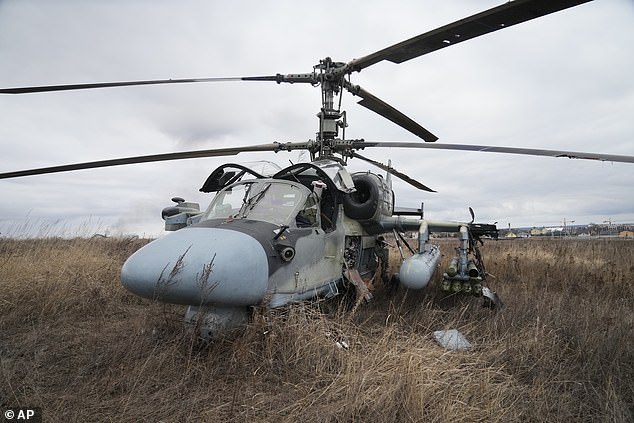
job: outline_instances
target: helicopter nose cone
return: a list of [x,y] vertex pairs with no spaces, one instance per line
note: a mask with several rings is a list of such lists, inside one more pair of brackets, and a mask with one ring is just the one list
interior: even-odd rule
[[265,251],[257,240],[243,233],[225,229],[211,228],[186,228],[171,233],[144,246],[127,259],[121,271],[122,285],[131,292],[143,297],[170,303],[201,306],[216,304],[234,306],[243,306],[254,305],[260,302],[265,294],[268,282],[268,264]]

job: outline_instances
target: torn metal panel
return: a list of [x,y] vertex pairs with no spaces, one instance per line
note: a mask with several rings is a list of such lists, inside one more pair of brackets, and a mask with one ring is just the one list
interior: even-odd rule
[[433,334],[434,339],[442,346],[447,349],[455,350],[462,349],[470,348],[472,346],[460,332],[456,329],[451,329],[449,330],[444,330],[434,331]]
[[371,286],[370,285],[371,282],[364,280],[359,273],[357,269],[350,269],[348,270],[344,270],[343,274],[346,279],[355,286],[357,294],[357,303],[363,300],[370,301],[373,297],[370,291]]

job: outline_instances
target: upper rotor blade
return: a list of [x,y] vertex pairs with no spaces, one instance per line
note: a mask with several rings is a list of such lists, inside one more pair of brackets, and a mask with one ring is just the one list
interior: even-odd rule
[[433,134],[410,118],[377,97],[368,92],[359,86],[348,85],[347,87],[351,93],[363,98],[357,103],[388,119],[421,138],[426,142],[435,142],[439,138]]
[[425,33],[352,61],[346,66],[352,71],[358,71],[383,60],[388,60],[394,63],[401,63],[425,54],[495,31],[591,1],[592,0],[515,0]]
[[240,147],[202,150],[170,153],[122,158],[55,166],[42,168],[10,172],[0,173],[0,179],[4,179],[36,175],[105,167],[163,161],[186,159],[237,155],[237,154],[244,152],[275,151],[307,148],[307,143],[287,143],[283,144],[275,142],[271,144],[265,144]]
[[358,158],[370,163],[387,172],[393,175],[415,187],[421,190],[429,192],[437,192],[416,180],[403,173],[398,171],[391,167],[384,164],[371,159],[365,157],[357,153],[353,153],[353,157]]
[[18,87],[12,88],[0,88],[0,94],[16,94],[76,90],[113,87],[147,85],[170,84],[208,82],[250,81],[278,81],[279,75],[274,76],[231,77],[203,78],[169,79],[157,80],[151,80],[129,81],[113,82],[91,83],[59,85],[40,86]]
[[454,144],[422,144],[407,142],[370,142],[365,141],[353,143],[353,148],[358,149],[362,149],[366,147],[378,147],[415,148],[422,148],[446,150],[454,150],[483,152],[502,153],[526,155],[554,157],[564,157],[574,159],[594,160],[615,162],[634,163],[634,156],[597,153],[580,152],[560,150],[537,149],[506,147],[478,145]]

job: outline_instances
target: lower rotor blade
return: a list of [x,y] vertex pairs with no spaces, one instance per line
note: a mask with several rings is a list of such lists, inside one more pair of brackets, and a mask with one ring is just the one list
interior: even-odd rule
[[514,154],[553,157],[564,157],[572,159],[579,159],[630,163],[634,163],[634,156],[570,151],[506,147],[478,145],[456,144],[422,144],[407,142],[373,142],[363,141],[353,143],[353,148],[360,149],[367,147],[402,148],[420,148],[444,150],[453,150]]
[[353,157],[355,157],[363,160],[374,165],[379,168],[393,175],[415,187],[421,190],[429,192],[437,192],[416,180],[403,173],[398,171],[391,167],[384,164],[368,158],[364,157],[357,153],[353,153]]
[[405,115],[396,109],[365,90],[359,86],[353,86],[351,85],[347,87],[352,94],[357,95],[363,99],[357,103],[388,119],[412,133],[423,139],[426,142],[435,142],[439,138],[433,134],[410,118]]
[[265,144],[241,147],[201,150],[169,153],[121,158],[56,166],[25,170],[4,173],[0,173],[0,179],[5,179],[45,174],[106,167],[162,161],[166,161],[197,158],[228,156],[236,155],[243,152],[276,151],[306,148],[306,143],[287,143],[283,144],[275,142],[271,144]]
[[252,81],[278,81],[279,76],[273,76],[234,77],[202,78],[172,79],[110,82],[59,85],[37,86],[9,88],[1,88],[0,93],[5,94],[18,94],[44,92],[89,89],[113,87],[149,85],[189,83],[208,82]]

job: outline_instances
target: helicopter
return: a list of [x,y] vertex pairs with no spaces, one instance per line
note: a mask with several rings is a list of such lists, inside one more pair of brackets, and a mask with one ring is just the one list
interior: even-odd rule
[[[123,266],[121,277],[124,287],[142,297],[188,306],[184,320],[200,325],[202,335],[212,336],[244,323],[248,318],[250,308],[256,306],[275,308],[316,297],[337,295],[344,286],[356,288],[358,301],[371,299],[369,283],[377,274],[388,284],[383,267],[384,235],[389,234],[412,251],[412,256],[403,260],[398,273],[398,283],[410,289],[423,289],[439,266],[440,249],[428,240],[433,232],[455,232],[460,240],[456,255],[443,275],[442,289],[451,292],[482,296],[496,303],[496,297],[485,285],[487,272],[477,245],[481,238],[497,236],[496,225],[476,223],[473,212],[471,222],[436,221],[425,219],[422,208],[406,209],[396,207],[391,177],[398,178],[420,190],[430,192],[431,188],[392,167],[362,155],[360,151],[384,148],[468,150],[633,163],[634,157],[592,153],[436,143],[437,136],[365,89],[351,82],[350,75],[385,60],[400,63],[515,24],[581,4],[587,1],[553,1],[520,0],[507,3],[348,62],[339,62],[327,57],[318,61],[309,72],[224,78],[193,78],[9,88],[0,89],[2,95],[143,85],[238,81],[284,84],[307,84],[321,88],[321,102],[315,139],[303,142],[285,142],[122,158],[3,173],[1,179],[94,168],[203,157],[225,157],[250,152],[309,151],[311,161],[263,173],[236,163],[227,163],[212,172],[201,188],[201,192],[216,193],[209,206],[203,211],[198,204],[174,197],[175,206],[166,207],[162,213],[168,235],[150,243],[132,255]],[[343,92],[360,98],[359,104],[398,125],[421,139],[423,143],[381,142],[346,138],[347,114],[340,108]],[[351,173],[345,168],[349,160],[364,161],[386,172],[384,176],[370,171]],[[414,231],[418,236],[417,248],[409,246],[401,233]]]

